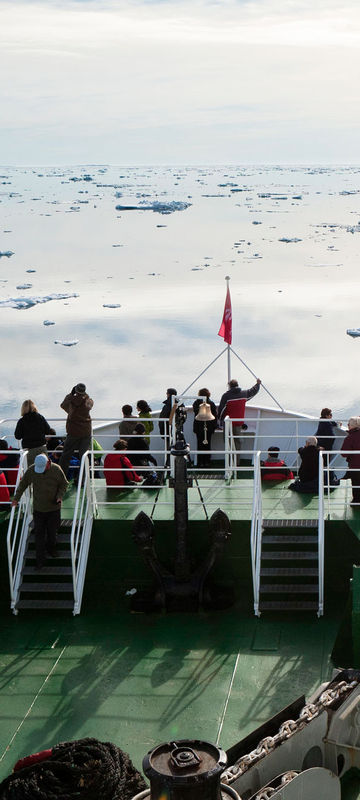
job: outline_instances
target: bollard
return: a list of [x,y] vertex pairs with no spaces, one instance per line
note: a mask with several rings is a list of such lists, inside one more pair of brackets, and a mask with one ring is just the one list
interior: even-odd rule
[[179,740],[158,745],[143,758],[143,770],[146,776],[150,781],[150,790],[143,792],[132,800],[146,799],[151,800],[197,800],[240,800],[236,791],[230,787],[220,784],[221,775],[227,763],[227,757],[225,751],[208,742],[196,740]]

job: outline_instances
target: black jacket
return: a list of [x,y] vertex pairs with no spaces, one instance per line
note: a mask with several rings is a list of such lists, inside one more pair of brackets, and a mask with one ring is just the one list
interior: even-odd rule
[[[133,436],[126,441],[128,445],[127,449],[129,452],[129,458],[133,466],[146,466],[150,462],[156,466],[157,462],[155,458],[150,454],[149,450],[149,446],[145,439],[140,436]],[[141,451],[145,451],[147,452],[132,453],[133,450]]]
[[333,445],[335,437],[333,430],[336,426],[336,422],[332,420],[320,420],[317,430],[315,435],[318,440],[318,444],[325,450],[332,450]]
[[[163,407],[160,413],[160,418],[169,419],[172,407],[172,401],[173,395],[165,399],[163,403]],[[168,433],[168,422],[159,422],[159,429],[161,436],[165,436],[165,433]]]
[[300,447],[298,451],[301,458],[301,463],[298,474],[301,482],[307,482],[317,480],[319,473],[319,447],[315,447],[314,445],[304,447]]
[[15,430],[14,435],[17,440],[22,439],[22,448],[35,448],[44,445],[46,442],[45,436],[55,433],[49,425],[45,418],[37,412],[28,412],[21,417],[18,421]]

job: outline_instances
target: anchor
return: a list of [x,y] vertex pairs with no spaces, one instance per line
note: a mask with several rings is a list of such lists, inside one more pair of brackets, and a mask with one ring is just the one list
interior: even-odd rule
[[170,485],[174,490],[175,548],[174,566],[172,570],[161,562],[156,550],[154,525],[149,516],[142,511],[135,518],[132,532],[134,541],[142,551],[145,560],[155,577],[155,585],[152,592],[139,591],[132,599],[132,607],[137,610],[194,611],[204,608],[225,608],[233,603],[233,591],[228,587],[218,586],[208,576],[216,562],[220,558],[231,535],[229,517],[219,508],[213,513],[209,521],[209,546],[201,561],[193,566],[190,559],[188,536],[188,489],[192,482],[187,473],[187,467],[190,449],[185,440],[183,429],[187,414],[184,405],[176,405],[174,412],[175,416],[175,442],[170,450],[175,462],[174,478],[170,478]]

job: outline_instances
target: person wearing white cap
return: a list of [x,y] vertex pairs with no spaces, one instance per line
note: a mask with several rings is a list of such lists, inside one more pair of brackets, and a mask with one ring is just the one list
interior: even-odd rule
[[36,455],[34,464],[27,469],[19,483],[12,502],[12,506],[17,506],[22,495],[29,486],[33,486],[33,511],[36,554],[36,569],[41,569],[44,565],[47,552],[51,557],[56,557],[56,540],[61,518],[60,511],[62,498],[66,490],[68,483],[62,470],[57,464],[51,462],[45,453]]

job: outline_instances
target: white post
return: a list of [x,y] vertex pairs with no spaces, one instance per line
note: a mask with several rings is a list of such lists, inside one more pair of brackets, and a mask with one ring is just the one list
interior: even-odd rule
[[318,612],[318,617],[323,616],[324,604],[324,468],[322,451],[320,449],[319,454],[319,480],[318,495],[319,499],[318,516],[318,571],[319,589]]
[[229,417],[226,417],[224,421],[224,436],[225,458],[225,480],[229,483],[231,479],[230,456],[230,451],[229,447],[230,439],[230,427],[231,421]]

